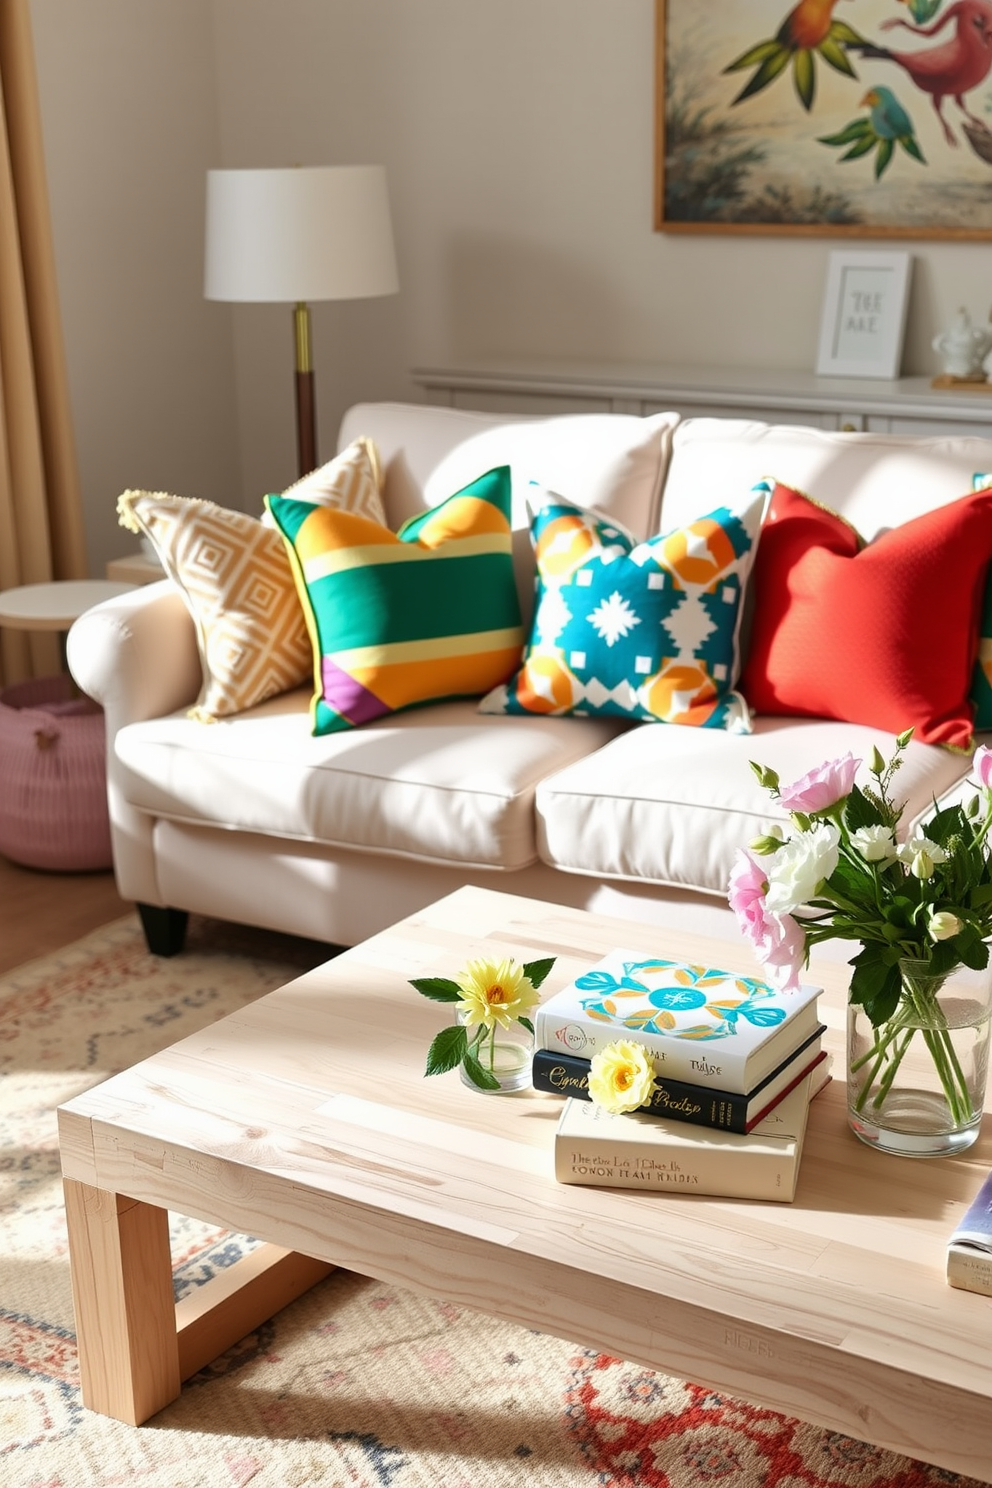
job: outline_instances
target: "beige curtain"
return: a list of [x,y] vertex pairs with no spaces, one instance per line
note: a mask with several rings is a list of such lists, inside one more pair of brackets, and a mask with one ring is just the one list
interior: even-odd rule
[[[31,583],[87,577],[84,535],[58,297],[29,6],[29,0],[0,0],[0,590]],[[59,670],[58,637],[19,632],[0,625],[0,682],[7,683]]]

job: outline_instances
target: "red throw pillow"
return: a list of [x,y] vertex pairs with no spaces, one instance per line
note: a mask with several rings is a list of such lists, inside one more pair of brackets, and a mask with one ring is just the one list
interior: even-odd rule
[[[858,723],[896,734],[913,725],[917,741],[970,748],[975,714],[968,695],[978,642],[981,599],[992,552],[992,492],[977,492],[888,530],[866,546],[846,520],[786,486],[776,485],[760,538],[751,582],[754,604],[750,646],[739,687],[756,713],[823,717]],[[893,508],[898,509],[898,490],[892,491]]]

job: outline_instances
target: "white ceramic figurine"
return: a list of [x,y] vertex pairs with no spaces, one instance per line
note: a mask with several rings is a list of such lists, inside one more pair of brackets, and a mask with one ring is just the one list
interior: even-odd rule
[[952,377],[982,380],[983,360],[992,349],[992,329],[974,325],[967,310],[962,307],[957,312],[949,328],[933,338],[932,347],[943,357],[943,371]]

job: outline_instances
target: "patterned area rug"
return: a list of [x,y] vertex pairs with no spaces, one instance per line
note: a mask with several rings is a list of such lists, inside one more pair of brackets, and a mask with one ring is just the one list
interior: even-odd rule
[[[80,1406],[54,1110],[61,1101],[266,992],[326,957],[326,947],[193,919],[187,954],[166,962],[147,955],[136,919],[128,918],[0,979],[0,1482],[7,1488],[85,1488],[127,1484],[140,1488],[528,1488],[703,1488],[978,1488],[974,1482],[544,1335],[510,1326],[349,1273],[336,1273],[187,1384],[180,1399],[140,1430],[89,1413]],[[184,1220],[173,1223],[177,1294],[196,1286],[241,1255],[252,1241]]]

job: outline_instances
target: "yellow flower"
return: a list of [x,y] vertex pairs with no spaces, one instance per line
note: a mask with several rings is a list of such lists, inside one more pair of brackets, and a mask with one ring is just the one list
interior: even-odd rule
[[463,994],[463,1000],[457,1004],[457,1010],[466,1025],[482,1024],[491,1031],[497,1024],[506,1029],[520,1017],[526,1017],[539,1003],[539,994],[521,968],[510,957],[499,961],[483,959],[470,961],[454,979]]
[[592,1056],[588,1081],[589,1094],[594,1103],[613,1113],[628,1112],[648,1103],[654,1091],[655,1075],[653,1062],[643,1045],[626,1040],[617,1040]]

